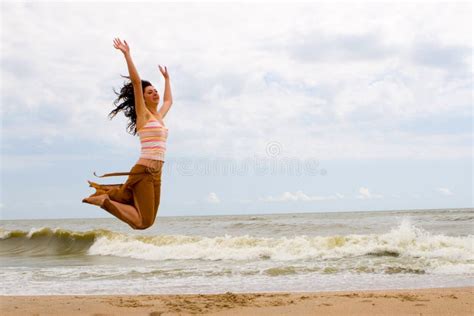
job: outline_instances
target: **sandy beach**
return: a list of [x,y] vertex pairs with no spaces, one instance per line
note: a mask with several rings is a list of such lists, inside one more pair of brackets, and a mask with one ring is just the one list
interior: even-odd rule
[[319,292],[307,293],[238,293],[178,295],[106,295],[90,296],[76,295],[54,296],[1,296],[1,315],[150,315],[148,316],[201,314],[212,315],[459,315],[473,315],[474,295],[474,287],[455,288],[392,290]]

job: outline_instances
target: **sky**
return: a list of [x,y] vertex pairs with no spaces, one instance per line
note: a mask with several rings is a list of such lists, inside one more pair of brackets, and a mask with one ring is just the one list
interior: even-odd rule
[[120,115],[110,121],[108,114],[113,108],[114,93],[125,81],[119,75],[127,75],[126,63],[121,53],[113,48],[113,38],[118,37],[127,41],[140,76],[154,84],[163,100],[164,81],[157,65],[168,66],[174,104],[163,121],[170,128],[163,174],[159,216],[182,216],[452,208],[473,207],[472,6],[471,2],[403,2],[395,1],[346,3],[340,2],[283,3],[157,2],[21,2],[1,1],[1,183],[0,214],[2,219],[95,218],[112,216],[99,208],[80,201],[93,192],[86,182],[123,183],[125,178],[97,179],[92,173],[129,171],[139,158],[139,138],[126,133],[126,119]]

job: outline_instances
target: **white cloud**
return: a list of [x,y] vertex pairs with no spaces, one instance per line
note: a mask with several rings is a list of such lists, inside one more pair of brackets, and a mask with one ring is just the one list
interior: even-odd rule
[[215,192],[210,192],[205,199],[206,202],[213,204],[219,204],[221,201]]
[[436,191],[443,195],[448,196],[454,195],[453,194],[453,192],[448,188],[437,188]]
[[371,193],[369,189],[364,187],[360,187],[359,190],[359,194],[355,197],[358,199],[375,199],[382,198],[383,196],[379,194],[375,194]]
[[[34,136],[35,142],[50,146],[62,140],[81,143],[94,142],[132,150],[137,149],[138,139],[129,137],[124,138],[126,121],[118,116],[112,122],[107,119],[113,99],[112,87],[118,88],[123,80],[118,76],[127,72],[123,58],[112,46],[112,37],[120,36],[128,41],[137,67],[143,78],[151,80],[162,93],[163,82],[156,64],[166,64],[170,73],[174,99],[173,107],[166,118],[170,131],[169,150],[173,155],[245,157],[265,151],[264,143],[270,139],[278,140],[290,155],[306,158],[422,158],[471,156],[471,133],[421,135],[414,131],[405,131],[399,127],[406,120],[416,120],[429,114],[439,116],[455,113],[470,115],[472,77],[469,71],[471,39],[467,31],[472,23],[468,6],[443,4],[413,5],[386,4],[381,6],[370,3],[362,5],[340,4],[273,4],[270,11],[267,4],[158,4],[155,11],[152,4],[122,4],[116,8],[97,2],[92,13],[89,4],[71,3],[14,4],[6,3],[2,5],[2,78],[2,111],[5,143],[17,143],[23,137]],[[149,33],[160,34],[160,39],[150,40]],[[130,20],[130,28],[123,29],[123,20]],[[128,15],[133,10],[140,24]],[[24,135],[24,125],[29,126],[30,135]],[[161,25],[168,25],[164,33]],[[427,59],[427,53],[436,52]]]
[[260,197],[258,201],[269,202],[280,202],[303,201],[319,201],[330,200],[343,199],[344,197],[343,195],[338,193],[334,195],[324,196],[310,196],[304,193],[304,192],[300,190],[293,193],[287,191],[278,196],[272,196]]

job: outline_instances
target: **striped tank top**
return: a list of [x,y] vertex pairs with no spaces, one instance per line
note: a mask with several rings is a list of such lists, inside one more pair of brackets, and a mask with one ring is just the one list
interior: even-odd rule
[[140,158],[150,159],[155,160],[160,160],[164,161],[164,158],[166,150],[166,141],[168,137],[168,128],[160,123],[159,121],[154,118],[150,118],[146,124],[139,130],[137,132],[139,136],[141,145],[141,151]]

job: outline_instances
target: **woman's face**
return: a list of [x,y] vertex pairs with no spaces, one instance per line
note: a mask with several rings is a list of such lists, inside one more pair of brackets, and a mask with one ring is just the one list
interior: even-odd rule
[[152,86],[147,86],[144,91],[144,96],[145,102],[147,106],[156,106],[159,102],[159,98],[160,98],[157,90]]

